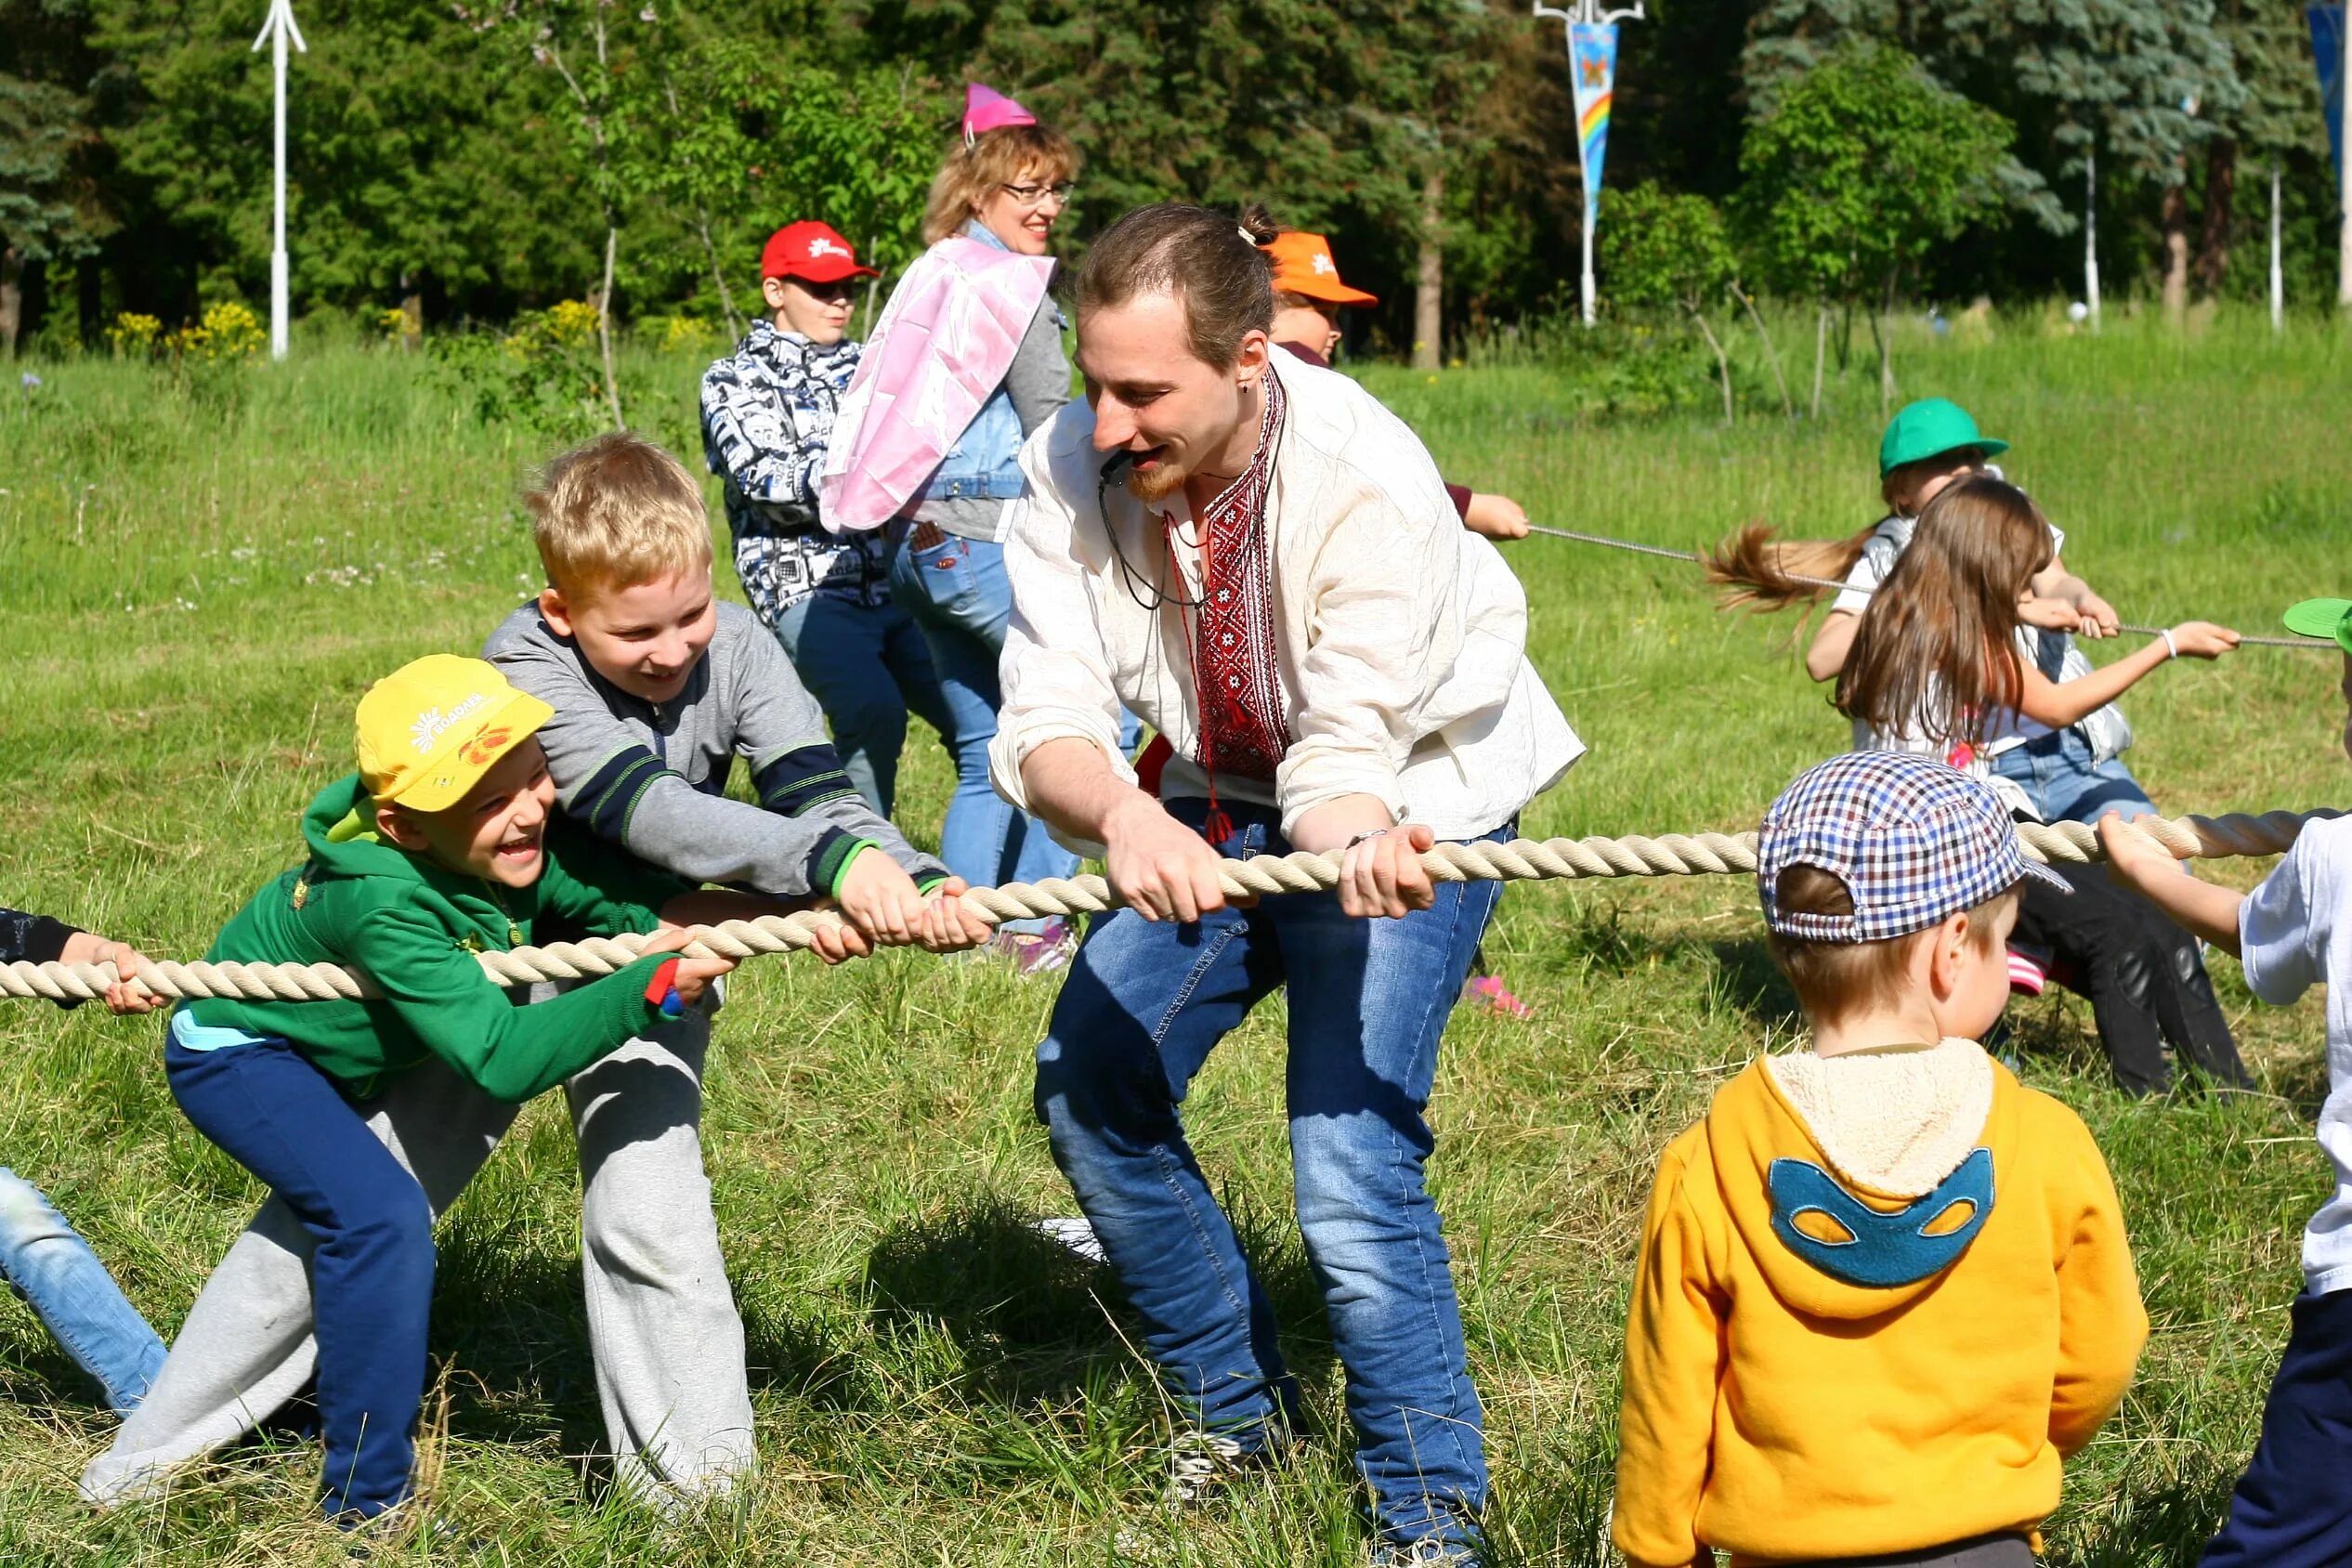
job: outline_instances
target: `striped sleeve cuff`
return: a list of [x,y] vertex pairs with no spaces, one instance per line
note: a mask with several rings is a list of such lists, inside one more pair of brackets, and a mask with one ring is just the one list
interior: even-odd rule
[[808,864],[808,879],[811,889],[822,889],[829,896],[839,897],[840,884],[856,856],[863,850],[878,847],[872,840],[858,838],[841,829],[830,829],[819,840],[812,851]]

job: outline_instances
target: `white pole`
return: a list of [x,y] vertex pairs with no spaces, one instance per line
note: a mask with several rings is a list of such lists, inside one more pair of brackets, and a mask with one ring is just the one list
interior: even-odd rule
[[2096,153],[2094,149],[2086,156],[2084,280],[2085,283],[2085,302],[2089,322],[2094,333],[2099,330],[2101,315],[2100,287],[2096,244]]
[[2278,165],[2274,163],[2270,183],[2269,266],[2269,297],[2271,323],[2275,333],[2283,330],[2283,285],[2280,218],[2280,176]]
[[271,303],[270,354],[274,361],[287,359],[289,348],[289,270],[286,245],[285,150],[287,44],[290,35],[296,49],[307,52],[307,46],[294,20],[289,0],[272,0],[271,9],[253,47],[257,51],[264,41],[271,42],[274,87],[273,149],[273,247],[271,255]]
[[1582,262],[1580,281],[1580,295],[1583,324],[1588,327],[1594,325],[1596,287],[1593,261],[1594,242],[1592,215],[1595,209],[1593,203],[1587,200],[1587,220],[1582,225]]

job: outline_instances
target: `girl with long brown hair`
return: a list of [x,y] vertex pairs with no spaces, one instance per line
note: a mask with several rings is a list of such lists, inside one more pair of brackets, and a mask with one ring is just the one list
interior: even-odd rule
[[[2019,609],[2053,555],[2050,527],[2028,496],[2002,480],[1976,476],[1949,484],[1924,509],[1907,548],[1861,616],[1834,700],[1855,723],[1855,746],[1925,753],[1981,777],[2016,810],[2039,817],[2038,804],[1994,763],[1995,755],[2066,729],[2176,656],[2212,659],[2238,646],[2238,634],[2205,621],[2182,622],[2132,654],[2072,680],[2054,681],[2034,662]],[[2097,872],[2072,877],[2073,897],[2029,888],[2013,941],[2037,966],[2052,972],[2092,1001],[2099,1037],[2119,1087],[2136,1094],[2162,1091],[2172,1082],[2163,1043],[2169,1039],[2209,1079],[2235,1087],[2250,1082],[2193,943]]]
[[1861,617],[1836,688],[1835,704],[1856,722],[1856,745],[1926,752],[1989,777],[1989,757],[2008,739],[2065,729],[2176,657],[2213,659],[2237,647],[2238,634],[2205,621],[2186,621],[2123,659],[2071,680],[2053,681],[2020,646],[2021,607],[2055,555],[2049,524],[2028,496],[2004,480],[1979,475],[1949,484],[1927,505],[1906,548]]

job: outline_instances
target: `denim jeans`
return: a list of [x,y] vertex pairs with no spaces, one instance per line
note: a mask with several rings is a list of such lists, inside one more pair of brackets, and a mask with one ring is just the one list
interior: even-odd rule
[[2156,810],[2121,757],[2094,764],[2091,747],[2071,727],[2002,751],[1989,760],[1993,772],[2019,784],[2047,821],[2097,822],[2107,811],[2118,811],[2126,820]]
[[[1052,841],[1041,822],[1018,812],[998,796],[989,781],[987,755],[1001,701],[998,665],[1013,605],[1000,544],[952,536],[925,550],[904,544],[893,559],[892,584],[898,602],[915,619],[927,641],[951,724],[959,779],[943,825],[940,857],[953,873],[976,886],[1070,876],[1079,858]],[[1043,921],[1010,921],[1004,930],[1037,929]]]
[[[1487,1496],[1480,1401],[1470,1381],[1449,1256],[1422,1171],[1434,1142],[1424,1117],[1443,1030],[1500,890],[1496,882],[1439,883],[1433,908],[1393,921],[1348,918],[1333,894],[1292,894],[1183,925],[1148,922],[1127,909],[1095,921],[1075,960],[1038,1052],[1037,1113],[1049,1129],[1052,1152],[1143,1324],[1143,1340],[1165,1383],[1203,1427],[1257,1453],[1278,1442],[1296,1392],[1277,1348],[1272,1312],[1186,1137],[1179,1110],[1211,1049],[1265,996],[1287,985],[1289,1010],[1286,1096],[1298,1219],[1346,1378],[1346,1400],[1379,1530],[1390,1541],[1463,1540]],[[1216,846],[1227,856],[1287,853],[1274,811],[1233,804],[1234,834]],[[1196,827],[1205,803],[1179,799],[1169,811]]]
[[838,596],[816,593],[787,608],[772,629],[802,681],[825,712],[844,772],[870,806],[886,817],[894,810],[898,764],[910,711],[935,728],[952,753],[958,750],[955,721],[944,698],[925,637],[906,610],[893,602],[869,607]]
[[124,1295],[88,1246],[38,1189],[7,1168],[0,1168],[0,1275],[14,1287],[72,1360],[99,1383],[111,1408],[125,1414],[137,1405],[164,1361],[164,1345]]

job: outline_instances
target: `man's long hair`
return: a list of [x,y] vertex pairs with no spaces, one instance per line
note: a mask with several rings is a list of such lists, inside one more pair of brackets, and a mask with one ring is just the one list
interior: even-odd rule
[[1274,309],[1272,260],[1260,247],[1280,232],[1263,207],[1253,206],[1239,216],[1187,203],[1164,203],[1132,209],[1094,240],[1078,271],[1077,307],[1079,316],[1157,294],[1172,294],[1183,304],[1189,348],[1203,362],[1222,369],[1236,363],[1242,341],[1251,330],[1270,331]]

